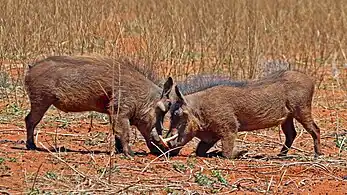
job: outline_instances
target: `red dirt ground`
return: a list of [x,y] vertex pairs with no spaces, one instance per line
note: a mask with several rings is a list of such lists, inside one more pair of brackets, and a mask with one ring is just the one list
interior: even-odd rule
[[[287,158],[280,158],[276,156],[282,146],[284,139],[283,132],[279,138],[279,127],[260,131],[239,134],[239,147],[246,149],[250,152],[240,159],[232,160],[220,158],[207,158],[195,157],[193,153],[196,146],[197,139],[188,144],[177,157],[161,158],[149,154],[141,135],[134,128],[132,139],[132,149],[139,153],[132,159],[128,159],[120,154],[113,155],[111,159],[112,175],[108,174],[108,169],[110,162],[108,135],[109,127],[99,115],[93,121],[93,127],[90,132],[90,120],[87,114],[80,114],[63,113],[51,108],[39,125],[38,142],[39,151],[27,151],[25,145],[26,133],[24,127],[24,118],[29,108],[25,99],[23,109],[15,110],[5,100],[0,102],[0,193],[20,194],[24,193],[39,194],[46,192],[57,193],[129,193],[134,194],[151,193],[155,194],[210,193],[257,194],[261,193],[276,194],[347,194],[347,150],[339,150],[334,141],[337,135],[346,138],[347,132],[347,112],[346,91],[334,89],[328,84],[324,88],[315,91],[313,115],[321,131],[323,151],[325,155],[317,159],[313,159],[313,143],[311,137],[300,125],[296,124],[298,136]],[[214,148],[220,150],[220,143]],[[55,144],[60,151],[54,151]],[[50,149],[54,152],[48,152],[46,148]]]

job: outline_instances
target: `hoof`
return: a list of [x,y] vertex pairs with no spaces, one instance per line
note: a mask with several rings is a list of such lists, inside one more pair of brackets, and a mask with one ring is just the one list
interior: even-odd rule
[[118,138],[116,138],[115,141],[115,147],[116,153],[123,153],[123,147],[121,143],[121,140]]
[[129,157],[134,157],[135,155],[135,153],[130,149],[123,149],[123,152],[122,152],[124,156]]
[[36,145],[32,142],[27,142],[26,144],[26,148],[29,150],[36,150],[37,149]]
[[284,153],[282,152],[277,155],[278,157],[282,157],[287,156],[287,153]]
[[135,156],[135,153],[131,150],[125,155],[133,157]]
[[176,149],[171,151],[170,150],[169,154],[171,157],[175,156],[179,156],[178,155],[180,151],[179,149]]
[[135,155],[134,152],[130,151],[130,152],[123,153],[123,154],[126,159],[133,160]]
[[167,151],[169,149],[167,148],[160,143],[160,141],[152,140],[153,143],[149,143],[147,144],[151,154],[156,155],[160,155]]
[[318,158],[324,156],[324,153],[320,152],[321,153],[315,153],[314,158]]
[[156,155],[157,156],[163,153],[158,149],[156,148],[151,148],[150,150],[150,154]]
[[243,156],[248,153],[248,150],[240,150],[242,151],[238,151],[236,155],[238,159],[239,158]]
[[233,152],[233,153],[231,157],[231,159],[239,159],[245,155],[247,152],[248,154],[248,150],[243,150],[237,151],[238,150],[234,151]]

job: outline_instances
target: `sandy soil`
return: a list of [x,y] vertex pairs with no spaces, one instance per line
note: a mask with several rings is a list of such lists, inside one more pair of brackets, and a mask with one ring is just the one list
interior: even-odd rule
[[[3,100],[0,104],[0,192],[4,194],[16,194],[29,193],[34,194],[49,193],[123,193],[140,194],[144,193],[163,194],[187,194],[220,193],[251,194],[347,194],[347,157],[346,144],[340,151],[335,142],[337,134],[340,140],[347,137],[347,112],[346,91],[330,87],[334,85],[328,84],[315,92],[313,115],[321,131],[324,156],[317,158],[313,157],[313,141],[307,132],[296,122],[298,136],[288,156],[284,158],[277,157],[284,140],[284,136],[279,127],[252,132],[239,134],[239,146],[250,151],[242,159],[230,160],[217,157],[211,158],[202,158],[193,156],[197,140],[190,142],[181,152],[179,156],[167,158],[151,155],[138,131],[134,128],[132,138],[132,149],[138,154],[132,159],[127,159],[121,154],[110,155],[110,145],[108,140],[109,126],[100,114],[94,117],[92,129],[90,125],[89,113],[64,113],[51,108],[38,126],[39,132],[37,138],[38,151],[28,151],[25,147],[26,133],[24,127],[24,118],[29,108],[25,100],[21,110]],[[220,142],[213,149],[221,150]]]

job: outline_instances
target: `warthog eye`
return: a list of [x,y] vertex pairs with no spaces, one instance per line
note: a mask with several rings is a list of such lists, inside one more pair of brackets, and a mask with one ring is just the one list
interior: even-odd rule
[[168,101],[168,107],[169,109],[172,105],[171,101]]
[[182,109],[180,108],[174,111],[174,116],[181,116],[182,113]]

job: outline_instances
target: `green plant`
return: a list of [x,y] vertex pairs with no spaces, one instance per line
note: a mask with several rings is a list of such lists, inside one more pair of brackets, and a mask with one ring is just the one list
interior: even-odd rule
[[195,168],[196,160],[195,158],[189,158],[187,161],[187,166],[192,169]]
[[56,180],[58,178],[56,173],[52,171],[47,171],[45,174],[45,176],[46,178]]
[[211,193],[215,193],[219,192],[219,189],[214,187],[213,184],[217,184],[219,183],[223,185],[228,185],[228,184],[227,180],[223,177],[222,173],[218,170],[212,170],[211,175],[213,177],[210,177],[200,172],[198,172],[194,174],[195,182],[199,184],[201,186],[207,186],[212,187]]
[[23,111],[17,104],[13,103],[8,105],[7,106],[7,112],[14,115],[19,115],[23,114]]
[[[97,173],[100,174],[100,175],[109,173],[109,167],[102,167],[97,169]],[[119,173],[120,171],[119,167],[116,165],[114,165],[111,169],[111,173]]]
[[199,184],[201,186],[210,186],[214,183],[216,182],[210,178],[206,175],[200,172],[198,172],[194,174],[195,182]]
[[8,161],[11,162],[17,162],[17,158],[13,157],[10,157]]
[[219,182],[226,185],[227,184],[228,184],[227,180],[225,179],[219,170],[212,170],[212,176],[217,178]]
[[0,166],[4,161],[5,163],[5,158],[1,157],[0,158]]
[[58,127],[61,128],[66,128],[72,123],[66,119],[58,119],[55,121],[59,122],[59,123]]
[[179,193],[173,189],[169,187],[165,187],[164,190],[167,194],[174,195],[178,195]]
[[173,168],[179,172],[185,172],[187,169],[187,167],[183,164],[179,162],[174,162],[173,164]]

